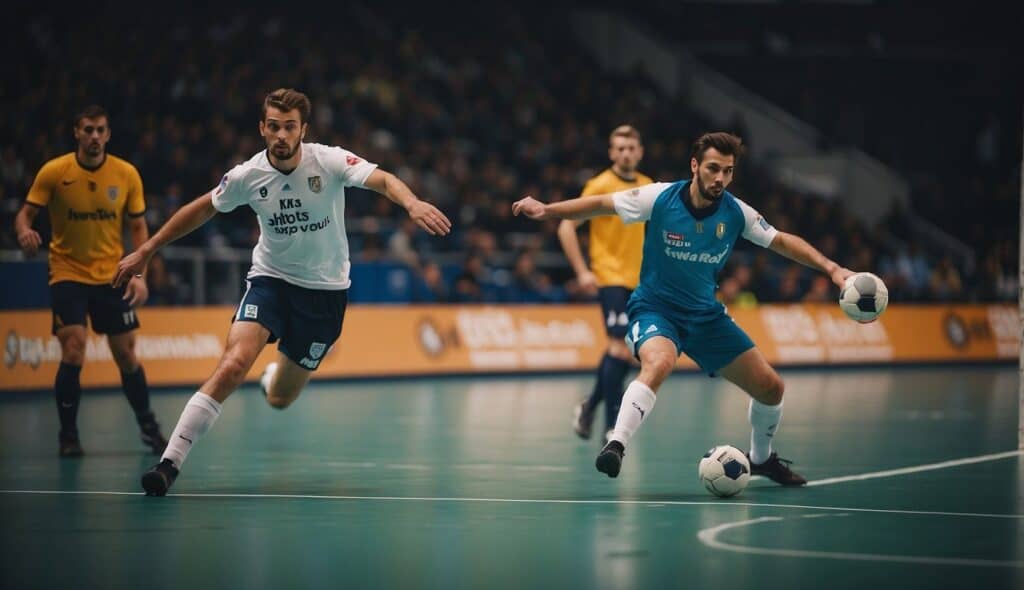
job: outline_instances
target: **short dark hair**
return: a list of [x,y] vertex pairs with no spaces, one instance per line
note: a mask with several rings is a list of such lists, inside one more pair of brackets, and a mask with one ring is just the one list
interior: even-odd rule
[[308,97],[303,93],[293,89],[287,88],[280,88],[268,94],[263,103],[262,112],[262,119],[266,119],[268,107],[273,107],[284,112],[286,112],[297,109],[300,115],[300,123],[306,123],[311,113],[311,103]]
[[741,138],[731,133],[725,132],[714,132],[701,135],[693,144],[691,153],[691,157],[696,159],[698,163],[702,162],[704,155],[708,149],[713,148],[724,155],[733,155],[737,162],[746,151]]
[[631,125],[625,124],[617,127],[609,134],[609,142],[610,144],[615,137],[620,137],[637,140],[637,142],[642,144],[641,136],[638,130]]
[[76,113],[74,121],[74,126],[77,128],[83,119],[88,118],[93,119],[102,118],[109,118],[107,111],[103,107],[96,104],[91,104],[86,106]]

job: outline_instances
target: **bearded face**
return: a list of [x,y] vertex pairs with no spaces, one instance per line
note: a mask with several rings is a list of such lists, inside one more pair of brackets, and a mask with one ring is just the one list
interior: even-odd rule
[[735,166],[735,155],[724,155],[714,148],[709,148],[703,153],[703,158],[699,163],[695,157],[691,161],[691,169],[698,191],[703,199],[714,202],[721,199],[727,186],[732,182]]

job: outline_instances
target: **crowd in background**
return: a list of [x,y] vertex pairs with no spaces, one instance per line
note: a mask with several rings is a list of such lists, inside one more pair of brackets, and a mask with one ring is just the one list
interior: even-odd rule
[[[70,22],[40,16],[15,32],[25,58],[11,65],[2,104],[11,116],[0,121],[0,208],[8,229],[41,163],[73,148],[70,127],[75,110],[96,101],[110,111],[113,136],[107,150],[134,163],[144,179],[150,228],[156,229],[185,202],[213,188],[227,170],[263,148],[256,126],[263,95],[277,87],[295,87],[309,94],[314,106],[307,140],[343,146],[403,178],[417,194],[441,207],[455,223],[452,236],[436,239],[416,230],[396,205],[366,190],[348,191],[346,219],[354,265],[394,261],[414,270],[410,300],[452,302],[535,302],[589,300],[593,295],[579,289],[557,243],[556,222],[538,223],[511,216],[511,202],[527,194],[551,202],[576,196],[587,179],[607,167],[607,134],[615,125],[631,123],[643,133],[646,153],[639,169],[660,182],[689,177],[689,145],[698,134],[716,129],[685,101],[666,96],[643,74],[611,75],[587,58],[557,16],[534,20],[512,10],[488,7],[486,27],[473,17],[445,22],[441,35],[426,12],[395,15],[357,5],[339,9],[321,22],[287,22],[226,15],[206,25],[184,19],[145,23],[106,23],[119,34],[96,36]],[[914,240],[906,211],[896,209],[874,228],[849,215],[842,202],[794,192],[776,183],[758,161],[743,160],[731,191],[755,206],[776,228],[801,234],[830,257],[855,270],[873,270],[884,278],[894,301],[1004,300],[1017,298],[1016,241],[984,225],[991,211],[963,210],[962,198],[985,198],[1005,209],[1017,201],[1013,182],[991,183],[977,167],[971,195],[930,192],[927,207],[962,214],[961,239],[980,246],[972,266]],[[836,289],[824,276],[741,241],[719,281],[722,300],[735,305],[782,301],[835,301]],[[210,249],[251,248],[259,234],[254,214],[243,208],[217,218],[178,243]],[[187,271],[173,262],[155,259],[149,274],[153,303],[190,303]],[[16,248],[13,231],[0,232],[0,248]],[[729,129],[756,143],[738,119]]]

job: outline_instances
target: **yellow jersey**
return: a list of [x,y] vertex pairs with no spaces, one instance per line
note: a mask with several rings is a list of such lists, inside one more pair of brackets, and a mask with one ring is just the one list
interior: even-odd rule
[[145,205],[141,178],[136,168],[126,161],[108,154],[102,164],[94,170],[86,169],[78,163],[75,152],[51,159],[40,169],[26,199],[29,204],[39,207],[48,207],[52,233],[49,249],[49,284],[68,280],[89,284],[102,284],[111,281],[123,252],[123,237],[124,215],[135,217],[145,214]]
[[[617,215],[590,218],[589,253],[591,270],[596,276],[599,286],[620,286],[635,290],[639,282],[644,236],[644,224],[624,224]],[[636,173],[635,179],[631,181],[619,177],[611,168],[589,180],[584,188],[581,196],[586,196],[618,192],[652,183],[652,179],[640,173]]]

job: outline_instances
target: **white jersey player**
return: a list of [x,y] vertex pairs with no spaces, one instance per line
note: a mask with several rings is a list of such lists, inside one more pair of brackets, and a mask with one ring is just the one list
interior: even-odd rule
[[246,204],[257,214],[261,231],[247,278],[247,287],[228,335],[227,346],[213,374],[192,397],[184,409],[160,462],[141,477],[146,495],[165,496],[195,442],[209,430],[221,412],[223,402],[241,384],[266,343],[280,340],[278,360],[268,365],[260,382],[269,405],[283,410],[296,399],[325,354],[340,336],[347,300],[350,264],[344,219],[345,187],[367,188],[381,194],[406,209],[411,219],[431,235],[447,235],[452,224],[440,210],[415,196],[400,179],[344,149],[303,142],[311,107],[308,97],[292,89],[278,89],[265,98],[259,127],[268,149],[229,171],[217,187],[177,211],[154,236],[120,262],[114,282],[117,286],[143,273],[151,257],[159,248],[193,231],[219,212],[227,212]]

